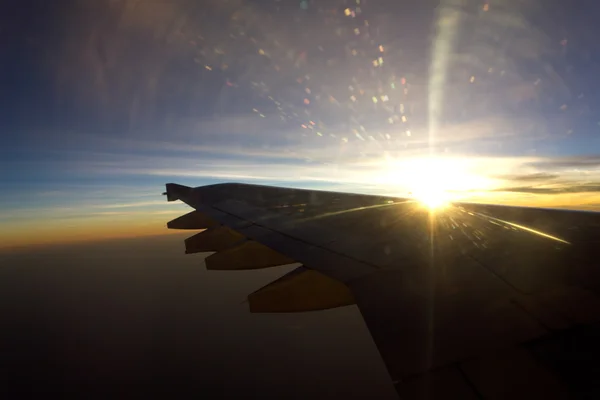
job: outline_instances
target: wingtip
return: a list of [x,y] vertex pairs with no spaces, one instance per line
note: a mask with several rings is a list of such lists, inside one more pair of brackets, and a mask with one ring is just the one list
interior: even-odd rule
[[190,187],[173,183],[166,183],[166,195],[168,201],[173,201],[180,200],[182,196],[186,196],[191,192],[192,188]]

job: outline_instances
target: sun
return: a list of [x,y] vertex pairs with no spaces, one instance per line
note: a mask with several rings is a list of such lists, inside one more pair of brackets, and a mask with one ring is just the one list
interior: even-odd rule
[[457,200],[462,199],[461,194],[486,186],[488,180],[473,172],[471,167],[467,161],[456,158],[432,157],[415,158],[404,160],[387,160],[387,170],[385,178],[386,181],[406,190],[410,196],[421,203],[430,210],[440,210]]
[[423,187],[419,188],[415,191],[411,193],[412,197],[421,203],[431,211],[438,210],[443,208],[450,204],[451,198],[450,194],[446,192],[443,188],[439,187],[435,187],[434,185],[426,186],[428,184],[424,184]]
[[410,192],[412,197],[421,203],[432,211],[441,209],[448,205],[452,199],[451,195],[453,188],[457,186],[457,181],[463,174],[459,169],[455,162],[450,162],[446,159],[436,158],[425,158],[421,159],[416,159],[406,163],[402,171],[406,185]]

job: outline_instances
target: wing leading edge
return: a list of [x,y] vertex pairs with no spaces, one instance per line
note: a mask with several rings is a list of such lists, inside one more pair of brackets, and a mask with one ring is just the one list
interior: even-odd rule
[[196,210],[168,223],[170,229],[208,229],[185,240],[186,252],[218,251],[206,259],[207,268],[225,270],[264,268],[298,262],[303,266],[248,296],[251,312],[287,312],[308,311],[357,304],[402,398],[519,398],[544,396],[551,398],[596,394],[595,378],[600,372],[594,359],[600,352],[593,333],[599,333],[600,311],[599,237],[600,215],[594,213],[456,203],[434,213],[407,199],[229,183],[192,188],[167,183],[167,200],[181,200]]

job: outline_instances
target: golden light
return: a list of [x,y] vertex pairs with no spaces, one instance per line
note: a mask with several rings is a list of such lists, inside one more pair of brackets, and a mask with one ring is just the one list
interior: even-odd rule
[[449,204],[450,200],[450,196],[443,190],[439,188],[429,187],[431,188],[424,188],[416,192],[411,193],[414,198],[420,202],[425,206],[431,210],[435,210],[443,208]]
[[386,183],[395,185],[407,191],[411,197],[422,203],[431,210],[441,209],[454,201],[465,198],[470,192],[489,188],[490,180],[473,172],[475,168],[467,159],[440,157],[431,156],[406,160],[396,160],[388,159],[383,179]]

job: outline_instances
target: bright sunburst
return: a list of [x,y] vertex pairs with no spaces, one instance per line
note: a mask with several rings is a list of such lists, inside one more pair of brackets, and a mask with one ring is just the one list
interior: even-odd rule
[[441,209],[451,202],[462,198],[465,193],[487,187],[489,183],[488,179],[471,172],[468,162],[454,158],[425,157],[406,160],[387,160],[387,166],[386,181],[404,188],[408,191],[410,196],[422,203],[431,210]]
[[413,197],[424,205],[431,210],[435,210],[440,209],[444,207],[449,204],[450,200],[449,194],[440,188],[430,187],[426,187],[428,188],[423,188],[411,193]]

